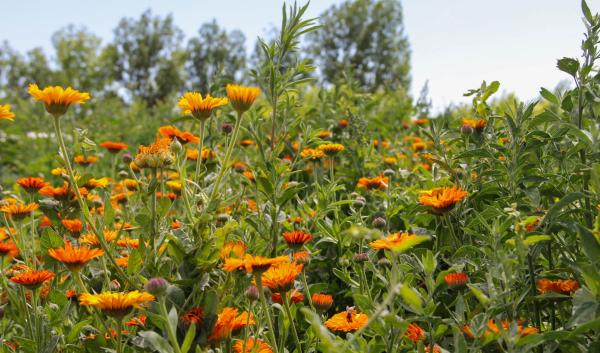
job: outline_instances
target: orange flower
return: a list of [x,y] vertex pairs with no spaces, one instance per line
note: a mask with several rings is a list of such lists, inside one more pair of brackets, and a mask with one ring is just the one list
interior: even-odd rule
[[361,188],[365,188],[368,190],[373,190],[375,189],[379,190],[383,190],[387,188],[388,186],[389,180],[387,176],[377,176],[373,178],[368,178],[364,177],[360,178],[358,182],[357,187]]
[[[498,334],[500,333],[500,329],[494,320],[489,320],[487,323],[488,330],[484,331],[483,337],[487,338],[491,335]],[[525,336],[538,333],[539,329],[535,327],[524,327],[519,323],[517,323],[517,335]],[[474,339],[475,337],[469,325],[465,325],[463,328],[463,333],[470,338]],[[501,322],[502,330],[507,331],[512,323],[506,319]]]
[[421,151],[425,149],[427,145],[423,142],[416,142],[412,144],[411,148],[415,151]]
[[390,250],[395,248],[407,241],[415,239],[417,236],[413,234],[407,233],[398,232],[389,235],[383,239],[379,239],[369,243],[372,248],[378,250],[385,249]]
[[292,254],[293,261],[300,264],[306,264],[310,263],[311,259],[311,254],[307,251],[297,251]]
[[346,119],[340,119],[338,122],[338,127],[343,128],[347,128],[345,127],[349,126],[349,121]]
[[139,248],[139,239],[123,238],[122,238],[116,241],[117,246],[122,247],[137,249]]
[[200,139],[192,133],[187,131],[184,132],[173,126],[169,125],[167,126],[163,126],[158,129],[159,133],[164,137],[171,139],[171,140],[176,139],[183,145],[190,143],[199,143]]
[[232,255],[238,258],[242,258],[245,254],[246,249],[246,245],[241,241],[229,241],[231,242],[226,242],[223,247],[220,251],[220,255],[221,259],[225,259],[231,257]]
[[325,155],[330,156],[336,155],[337,154],[345,150],[345,148],[342,144],[332,143],[328,143],[317,146],[317,150],[318,150],[322,151]]
[[579,285],[577,281],[569,279],[567,280],[560,279],[556,280],[552,280],[544,278],[537,281],[537,286],[538,290],[541,294],[552,293],[556,293],[568,295],[572,294],[579,289]]
[[303,158],[313,160],[318,160],[325,157],[325,153],[322,150],[309,148],[305,148],[301,151],[300,156]]
[[429,121],[429,119],[427,118],[418,118],[413,120],[413,124],[418,125],[423,125],[428,123]]
[[357,330],[367,324],[368,318],[367,314],[362,313],[358,313],[352,308],[348,308],[347,310],[336,314],[327,320],[324,324],[327,328],[333,331],[342,332],[351,332]]
[[405,336],[409,338],[412,342],[416,344],[417,342],[425,339],[425,332],[419,325],[414,323],[410,323],[405,334]]
[[0,227],[0,241],[3,240],[4,240],[13,235],[16,234],[16,229],[11,227]]
[[317,310],[323,311],[327,311],[332,306],[333,302],[333,296],[328,294],[316,293],[314,293],[311,298],[314,306]]
[[60,221],[62,222],[61,223],[73,236],[78,237],[80,233],[83,228],[83,224],[82,224],[81,220],[77,219],[70,220],[68,219],[64,219]]
[[468,284],[469,279],[468,275],[465,273],[450,273],[446,275],[445,274],[444,279],[445,283],[451,288],[459,288],[463,287],[467,282]]
[[[289,291],[286,293],[286,297],[293,303],[300,303],[304,301],[305,300],[305,296],[300,292],[296,290],[293,290],[291,296]],[[273,302],[275,302],[279,304],[283,304],[282,298],[281,294],[277,292],[278,293],[272,293],[271,297]]]
[[[390,147],[390,142],[386,140],[382,140],[381,143],[381,147],[386,149]],[[379,143],[380,141],[376,139],[372,140],[372,143],[375,148],[379,148]]]
[[467,197],[468,193],[459,187],[453,186],[452,188],[448,187],[435,188],[431,190],[422,192],[419,198],[419,202],[423,205],[432,207],[432,212],[435,214],[442,214],[452,209],[456,203]]
[[[97,247],[101,246],[100,241],[94,233],[87,233],[81,236],[80,243],[90,245],[88,246]],[[107,243],[115,240],[117,236],[117,233],[118,232],[106,229],[103,232],[103,234],[104,238]]]
[[283,237],[288,245],[289,248],[294,249],[298,249],[314,238],[311,234],[300,231],[293,231],[291,232],[283,232]]
[[141,327],[145,326],[147,318],[145,315],[142,314],[137,317],[133,317],[126,322],[125,325],[128,327]]
[[203,98],[201,94],[197,92],[187,92],[178,100],[178,105],[182,110],[182,115],[190,115],[199,120],[205,120],[209,118],[213,111],[215,109],[228,103],[228,98],[222,98],[212,97],[209,95]]
[[85,265],[88,262],[92,259],[103,255],[105,251],[98,249],[92,249],[85,247],[72,247],[71,242],[66,242],[63,248],[49,249],[48,252],[49,256],[64,264],[70,271],[80,271]]
[[81,305],[88,306],[93,306],[103,311],[106,315],[120,318],[127,314],[133,308],[140,308],[141,305],[155,300],[155,297],[151,294],[146,292],[142,292],[135,290],[137,291],[125,292],[104,292],[97,294],[84,293],[79,296],[79,301]]
[[466,118],[464,119],[463,120],[463,126],[467,126],[472,128],[479,132],[480,132],[484,129],[488,122],[484,119],[470,119]]
[[263,285],[268,288],[273,292],[286,292],[291,289],[297,276],[301,273],[303,265],[294,263],[284,262],[286,263],[280,263],[272,266],[261,275]]
[[255,145],[255,142],[253,140],[249,139],[244,139],[239,142],[242,147],[249,147]]
[[250,108],[256,99],[260,94],[260,89],[256,87],[249,87],[231,84],[226,84],[226,92],[230,102],[238,114],[241,114],[250,109]]
[[237,315],[238,311],[237,309],[230,307],[225,307],[218,315],[216,324],[213,328],[211,333],[208,338],[209,341],[219,341],[228,338],[231,334],[233,329],[233,325]]
[[319,132],[317,136],[322,139],[324,139],[328,138],[332,136],[332,134],[331,132],[326,130],[323,130]]
[[11,240],[4,242],[0,242],[0,261],[3,261],[3,257],[8,255],[11,258],[17,257],[19,253],[19,251],[17,247],[13,241]]
[[82,104],[90,99],[90,95],[84,92],[80,92],[69,87],[67,89],[57,86],[50,86],[40,90],[36,84],[30,84],[28,91],[33,98],[38,101],[42,101],[45,105],[47,112],[57,117],[64,115],[71,104]]
[[55,277],[54,273],[50,271],[44,270],[39,271],[35,270],[30,270],[16,275],[11,278],[11,282],[19,284],[24,286],[29,289],[33,290],[36,289],[45,282],[51,280]]
[[271,266],[280,264],[285,263],[289,263],[289,258],[286,256],[281,256],[273,258],[269,258],[258,256],[253,256],[247,253],[244,258],[244,264],[246,272],[250,273],[255,271],[257,272],[261,272],[265,271],[271,267]]
[[169,138],[160,138],[157,136],[154,143],[148,146],[140,145],[134,161],[135,165],[140,168],[153,168],[151,169],[161,168],[170,165],[175,161],[175,157],[169,148],[171,141]]
[[81,165],[86,166],[97,162],[98,161],[98,157],[92,155],[85,157],[87,156],[81,155],[76,155],[74,158],[74,162]]
[[48,184],[43,178],[35,177],[27,177],[25,178],[21,178],[17,179],[16,183],[23,188],[26,192],[31,193],[37,193],[39,190],[48,185]]
[[238,315],[237,315],[233,321],[232,326],[232,333],[236,333],[243,328],[247,326],[251,326],[256,325],[256,322],[252,314],[251,314],[246,311],[245,311]]
[[52,197],[58,200],[66,200],[70,197],[68,196],[73,196],[74,194],[69,188],[68,182],[64,182],[63,186],[59,187],[54,187],[50,185],[48,185],[39,190],[40,195],[48,196]]
[[15,114],[11,112],[11,106],[8,104],[4,104],[6,105],[0,105],[0,120],[8,120],[13,121],[15,116]]
[[106,149],[110,152],[113,153],[117,153],[128,148],[128,146],[126,143],[109,141],[106,141],[102,143],[101,142],[100,146]]
[[201,325],[204,321],[204,313],[203,308],[199,307],[196,307],[189,310],[180,317],[181,322],[187,325],[191,325],[194,324],[197,326]]
[[[206,147],[205,146],[202,150],[202,160],[206,162],[206,161],[215,159],[217,155],[216,152]],[[187,149],[186,152],[186,158],[191,161],[196,161],[198,158],[198,153],[199,155],[198,149]]]
[[248,338],[245,345],[245,351],[244,348],[244,341],[240,340],[237,340],[233,347],[235,353],[273,353],[272,348],[266,343],[260,339]]
[[24,204],[13,204],[7,205],[0,207],[0,211],[5,213],[10,217],[16,220],[21,220],[31,215],[39,206],[39,205],[35,203],[31,203],[26,205]]

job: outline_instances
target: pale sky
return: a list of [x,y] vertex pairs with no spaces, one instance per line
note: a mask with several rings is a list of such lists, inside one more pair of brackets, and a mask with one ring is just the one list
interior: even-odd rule
[[[551,88],[567,77],[555,68],[556,59],[565,56],[578,56],[584,27],[581,20],[580,0],[403,0],[406,32],[412,49],[412,93],[417,96],[424,82],[429,79],[430,95],[435,107],[439,109],[450,103],[467,101],[462,95],[467,89],[476,87],[484,80],[501,80],[501,91],[514,92],[524,100],[536,98],[540,86]],[[250,45],[271,25],[280,23],[282,0],[134,0],[104,0],[100,1],[76,0],[45,0],[13,1],[3,0],[2,20],[0,24],[0,40],[7,40],[15,48],[23,52],[38,45],[51,52],[50,35],[67,24],[83,25],[107,42],[113,38],[112,31],[122,17],[137,17],[148,7],[156,14],[172,14],[178,27],[189,37],[194,35],[201,24],[214,18],[225,28],[243,30]],[[343,0],[312,0],[308,16],[316,16],[333,4],[340,4]],[[592,12],[600,12],[600,0],[587,0]]]

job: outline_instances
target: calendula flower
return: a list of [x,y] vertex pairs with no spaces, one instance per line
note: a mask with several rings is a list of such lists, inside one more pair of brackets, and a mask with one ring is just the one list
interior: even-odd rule
[[79,296],[79,304],[86,306],[92,306],[97,308],[107,315],[119,318],[121,318],[130,312],[134,308],[141,308],[141,305],[155,300],[155,298],[152,294],[135,290],[130,292],[104,292],[97,294],[84,293]]
[[322,139],[324,139],[328,138],[332,136],[332,134],[331,132],[326,130],[323,130],[319,132],[317,136]]
[[256,144],[256,142],[250,139],[243,139],[238,143],[243,147],[248,147],[252,146]]
[[194,324],[197,326],[201,325],[204,321],[204,312],[203,308],[199,307],[194,307],[186,312],[180,317],[180,321],[186,325],[190,325]]
[[452,209],[455,205],[457,203],[466,197],[469,193],[454,185],[453,187],[447,187],[435,188],[431,190],[422,192],[419,197],[419,202],[425,206],[431,206],[433,214],[442,214]]
[[317,147],[317,149],[321,151],[326,155],[328,156],[332,156],[337,154],[345,150],[345,148],[342,144],[332,143],[325,143],[327,144],[322,144]]
[[260,89],[256,87],[249,87],[231,84],[226,84],[226,90],[227,96],[231,104],[238,114],[241,114],[250,109],[250,108],[256,99],[260,94]]
[[88,180],[85,185],[85,187],[91,190],[97,188],[105,188],[110,184],[111,180],[112,179],[105,177],[97,179],[93,178],[88,179]]
[[447,285],[451,288],[459,288],[464,287],[469,280],[468,274],[459,272],[460,273],[450,273],[444,276],[444,280]]
[[318,293],[314,293],[311,297],[312,302],[315,308],[316,309],[322,312],[329,310],[330,309],[333,303],[333,296],[328,294]]
[[340,119],[338,122],[338,127],[343,128],[345,128],[350,125],[349,120],[345,119]]
[[0,227],[0,241],[4,240],[15,234],[16,234],[16,229],[11,227]]
[[10,278],[10,282],[16,283],[22,285],[27,288],[33,290],[38,288],[45,282],[51,280],[55,277],[54,273],[50,271],[44,270],[39,271],[30,269],[30,270],[16,275]]
[[428,123],[429,121],[429,119],[427,118],[418,118],[413,120],[413,124],[418,125],[423,125]]
[[220,255],[221,259],[225,259],[231,257],[242,258],[245,254],[246,249],[246,245],[241,241],[229,241],[224,244],[220,251]]
[[[245,344],[243,340],[237,340],[233,347],[235,353],[273,353],[272,348],[268,344],[263,341],[259,339],[251,338],[247,338]],[[244,346],[246,347],[244,351]]]
[[147,319],[146,315],[140,314],[142,315],[136,316],[138,317],[133,317],[126,322],[125,325],[125,326],[130,327],[144,327],[146,323]]
[[245,327],[248,326],[252,326],[256,325],[256,320],[255,322],[254,316],[246,311],[243,311],[241,314],[237,315],[233,321],[232,328],[232,333],[235,334]]
[[297,251],[292,254],[292,258],[294,262],[301,264],[306,264],[310,263],[311,259],[311,254],[307,251]]
[[6,105],[0,105],[0,120],[8,120],[13,121],[15,116],[15,114],[11,112],[11,106],[8,104],[4,104]]
[[163,126],[158,129],[159,133],[164,137],[166,137],[172,140],[175,139],[183,145],[190,143],[199,143],[200,141],[199,137],[187,131],[184,132],[173,126],[169,125],[167,126]]
[[52,197],[57,200],[62,201],[66,201],[75,197],[75,194],[73,190],[69,188],[68,182],[64,182],[63,186],[58,187],[54,187],[50,185],[48,185],[39,190],[39,194]]
[[[523,327],[521,323],[517,323],[517,334],[521,336],[526,336],[538,333],[539,329],[535,327]],[[488,337],[491,335],[499,334],[500,330],[498,326],[494,320],[489,320],[487,323],[488,330],[484,332],[483,337]],[[471,329],[469,325],[465,325],[463,328],[463,332],[470,338],[476,338]],[[502,320],[501,325],[503,331],[508,331],[511,324],[511,322],[507,320]]]
[[148,146],[140,145],[139,149],[134,161],[139,168],[150,168],[154,169],[159,168],[163,168],[170,165],[175,161],[175,157],[169,147],[171,142],[169,138],[161,138],[157,137],[154,143]]
[[424,150],[427,146],[427,144],[423,142],[416,142],[412,144],[411,148],[415,151],[420,151]]
[[44,103],[47,112],[57,117],[65,114],[69,107],[74,104],[82,104],[90,99],[90,95],[84,92],[80,92],[69,87],[67,89],[57,86],[50,86],[40,90],[36,84],[30,84],[28,91],[31,96],[36,100]]
[[98,161],[98,157],[92,155],[88,156],[80,155],[76,155],[74,158],[74,162],[78,164],[83,166],[87,166],[91,164],[95,163]]
[[117,246],[127,248],[138,249],[140,244],[139,239],[134,239],[125,237],[120,239],[116,241]]
[[190,115],[199,120],[205,120],[209,118],[213,111],[215,109],[228,103],[228,98],[222,98],[212,97],[209,95],[203,98],[201,94],[197,92],[187,92],[178,100],[178,105],[182,110],[182,115]]
[[470,119],[466,118],[464,119],[463,120],[463,126],[467,126],[479,132],[480,132],[484,129],[488,122],[484,119]]
[[234,321],[237,315],[238,311],[237,309],[230,307],[225,307],[218,315],[216,324],[214,326],[211,333],[208,338],[209,341],[218,341],[229,338],[232,332],[233,326]]
[[8,256],[11,258],[17,257],[19,255],[19,251],[17,247],[13,241],[9,240],[5,242],[0,242],[0,261],[3,261],[2,257]]
[[74,237],[78,238],[83,228],[83,223],[78,219],[72,219],[74,220],[66,219],[62,219],[61,223]]
[[288,245],[292,249],[298,249],[307,243],[313,238],[311,234],[300,231],[293,231],[289,232],[283,232],[283,237]]
[[284,262],[272,266],[261,275],[263,285],[268,288],[273,292],[284,293],[291,289],[297,276],[301,273],[303,265],[294,263]]
[[[381,147],[385,149],[389,148],[391,144],[390,143],[389,141],[385,140],[381,140]],[[375,148],[380,148],[380,141],[376,139],[375,139],[371,141],[373,142],[372,143]]]
[[100,249],[93,249],[86,247],[74,247],[67,241],[64,246],[60,248],[50,249],[47,251],[49,256],[64,264],[70,271],[80,271],[84,267],[86,263],[95,258],[103,255],[104,251]]
[[325,157],[325,153],[322,150],[310,148],[305,148],[300,152],[300,156],[303,158],[313,160],[317,160],[321,159]]
[[[286,295],[287,299],[292,303],[301,303],[305,300],[305,296],[300,292],[296,290],[293,290],[286,293]],[[272,293],[271,297],[272,301],[279,304],[283,304],[282,297],[281,293],[277,292],[276,293]]]
[[109,141],[106,141],[102,143],[101,142],[100,146],[106,149],[111,153],[117,153],[128,148],[128,146],[126,143]]
[[28,177],[24,178],[20,178],[15,182],[27,192],[30,193],[35,193],[40,192],[38,191],[49,184],[42,178],[38,177]]
[[347,310],[336,314],[327,320],[324,324],[327,328],[333,331],[340,332],[352,332],[357,330],[367,324],[368,318],[367,314],[362,313],[358,313],[352,308],[348,308]]
[[554,280],[544,278],[537,281],[537,289],[541,294],[552,293],[556,293],[568,295],[572,294],[579,289],[579,285],[577,281],[569,279],[565,280],[562,279]]
[[[100,241],[94,233],[89,233],[82,235],[80,239],[80,243],[90,245],[88,246],[95,247],[100,247]],[[104,239],[105,239],[107,243],[111,242],[115,240],[117,236],[117,233],[118,232],[106,229],[103,232]]]
[[[217,155],[214,151],[206,147],[203,147],[201,157],[204,162],[215,159]],[[198,155],[199,155],[198,149],[187,149],[186,152],[186,157],[188,160],[195,161],[198,159]]]
[[417,344],[417,342],[425,339],[425,332],[418,324],[414,323],[410,323],[408,326],[407,330],[404,335],[414,343]]
[[7,205],[0,207],[0,211],[5,213],[8,216],[15,220],[21,220],[25,218],[30,216],[35,210],[39,208],[39,205],[35,203],[31,203],[29,204],[13,204]]
[[387,176],[375,176],[377,177],[369,178],[363,177],[359,179],[357,186],[357,187],[362,188],[364,188],[368,190],[383,190],[387,188],[388,187],[389,179]]

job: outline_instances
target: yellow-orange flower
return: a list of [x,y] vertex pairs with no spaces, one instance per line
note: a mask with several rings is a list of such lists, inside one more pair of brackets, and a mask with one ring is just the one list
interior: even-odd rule
[[417,235],[406,233],[399,232],[388,235],[387,237],[370,242],[369,245],[374,249],[380,250],[385,249],[390,250],[396,248],[407,241],[413,240],[417,238]]
[[544,278],[537,281],[537,286],[538,290],[541,294],[550,293],[552,292],[562,294],[569,295],[573,293],[579,289],[579,285],[577,281],[569,279],[565,280],[562,279],[554,280]]
[[225,307],[218,315],[216,324],[213,328],[211,333],[208,338],[209,341],[219,341],[228,338],[231,334],[233,328],[233,324],[237,315],[238,311],[237,309],[230,307]]
[[[535,327],[523,327],[521,323],[517,322],[517,334],[521,336],[526,336],[538,333],[539,329]],[[499,334],[500,330],[498,326],[494,320],[489,320],[487,323],[488,330],[484,332],[483,337],[487,337],[494,334]],[[476,338],[472,331],[469,325],[464,325],[463,330],[464,334],[471,338]],[[502,320],[501,325],[503,331],[507,331],[512,323],[507,320]]]
[[[0,257],[8,256],[11,258],[18,256],[19,252],[18,248],[12,240],[11,240],[4,242],[0,242]],[[4,259],[0,259],[1,262]]]
[[173,126],[169,125],[160,127],[158,131],[161,135],[170,139],[177,139],[181,144],[194,143],[200,143],[200,138],[187,131],[184,132]]
[[226,90],[227,96],[233,107],[240,115],[249,109],[260,94],[260,89],[256,87],[249,87],[232,84],[226,84]]
[[104,292],[97,294],[84,293],[79,296],[80,305],[97,307],[109,316],[121,317],[127,314],[133,308],[140,308],[142,304],[155,300],[155,297],[151,294],[146,292],[142,292],[135,290],[137,291],[125,292]]
[[27,177],[25,178],[20,178],[15,182],[27,192],[30,193],[37,193],[39,190],[48,185],[48,184],[43,178],[35,177]]
[[74,219],[72,220],[68,219],[65,219],[61,220],[61,223],[73,236],[78,237],[81,232],[83,228],[83,223],[78,219]]
[[71,271],[80,271],[85,265],[88,262],[92,259],[103,255],[104,251],[100,249],[91,249],[87,247],[74,247],[67,241],[63,247],[48,250],[48,255],[53,258],[62,263]]
[[59,86],[50,86],[46,87],[42,90],[35,84],[30,84],[28,90],[29,94],[37,101],[42,101],[45,105],[47,112],[57,117],[63,115],[72,104],[82,104],[91,98],[87,92],[80,92],[69,87],[65,89]]
[[229,258],[233,255],[234,257],[241,258],[245,255],[246,245],[241,241],[230,241],[226,242],[220,251],[220,257],[223,259]]
[[360,188],[365,188],[368,190],[373,190],[375,189],[379,190],[383,190],[387,188],[388,186],[389,180],[387,176],[375,176],[377,177],[369,178],[363,177],[359,179],[357,186]]
[[300,155],[303,159],[304,158],[312,160],[318,160],[324,157],[325,157],[325,153],[322,150],[310,148],[305,148],[301,151]]
[[11,106],[8,104],[4,104],[6,105],[0,105],[0,120],[9,120],[13,121],[15,116],[15,114],[11,112]]
[[332,306],[333,302],[333,296],[328,294],[318,293],[314,293],[311,298],[313,304],[316,309],[322,311],[326,311]]
[[247,326],[251,326],[256,325],[256,320],[255,322],[254,316],[246,311],[243,311],[241,314],[237,315],[233,321],[232,326],[232,333],[235,333]]
[[411,340],[412,342],[416,344],[417,342],[425,339],[425,332],[419,325],[414,323],[410,323],[408,326],[406,333],[405,331],[405,336]]
[[456,203],[467,197],[468,193],[459,187],[454,186],[452,187],[447,187],[435,188],[431,190],[422,192],[419,197],[419,202],[423,205],[432,207],[433,214],[441,214],[452,209]]
[[304,245],[311,240],[312,240],[313,236],[311,234],[300,231],[293,231],[289,232],[283,232],[282,235],[289,247],[293,249],[298,249]]
[[[300,292],[296,290],[291,290],[286,293],[286,296],[288,300],[292,303],[300,303],[304,301],[305,300],[305,296]],[[276,293],[272,293],[271,297],[272,301],[279,304],[283,304],[281,293],[277,292]]]
[[92,155],[88,156],[80,155],[76,155],[74,158],[74,162],[81,165],[86,166],[97,162],[98,158],[98,157]]
[[487,121],[484,119],[470,119],[467,118],[463,119],[463,126],[467,126],[479,131],[483,130],[487,124]]
[[[202,160],[205,161],[212,160],[216,158],[216,152],[206,147],[205,146],[202,150]],[[188,160],[195,161],[198,159],[198,155],[199,155],[198,149],[187,149],[186,152],[186,157]]]
[[197,92],[187,92],[178,100],[178,105],[182,110],[182,115],[188,115],[190,114],[197,119],[201,120],[205,120],[209,118],[213,111],[215,109],[228,103],[228,98],[222,98],[212,97],[209,95],[203,98],[201,94]]
[[158,168],[162,168],[172,164],[175,160],[175,157],[169,148],[171,141],[169,138],[159,138],[157,135],[155,142],[148,146],[140,145],[139,149],[134,161],[135,165],[140,168],[150,168],[154,169]]
[[317,146],[319,147],[316,148],[321,151],[326,155],[331,156],[336,154],[345,150],[345,149],[344,145],[335,143],[328,143]]
[[260,339],[248,338],[245,343],[245,351],[244,348],[244,340],[237,340],[233,347],[235,353],[273,353],[272,348],[266,343]]
[[0,207],[0,211],[3,212],[12,218],[16,220],[20,220],[31,215],[39,206],[38,204],[34,203],[28,204],[13,204],[7,205]]
[[284,262],[272,266],[262,274],[261,278],[262,280],[262,284],[273,292],[277,292],[284,293],[291,289],[297,276],[301,273],[303,265],[295,263]]
[[102,143],[101,142],[100,146],[106,149],[110,152],[113,153],[117,153],[122,150],[128,149],[128,145],[126,143],[109,141],[106,141]]
[[[88,233],[81,236],[80,243],[90,245],[88,246],[97,247],[101,246],[100,241],[94,233]],[[104,238],[107,243],[115,240],[117,236],[117,233],[118,232],[106,229],[103,232],[103,234]]]
[[351,332],[361,328],[368,322],[368,318],[367,314],[363,313],[357,313],[352,307],[347,310],[336,314],[327,320],[324,324],[327,328],[333,331],[342,332]]
[[270,266],[286,262],[289,262],[289,257],[285,256],[281,256],[273,258],[269,258],[260,256],[254,256],[250,254],[245,254],[244,259],[232,258],[226,258],[223,268],[224,271],[231,272],[237,270],[246,270],[246,272],[251,273],[255,271],[260,272],[266,271]]
[[30,289],[35,289],[39,287],[43,283],[47,281],[51,280],[55,277],[54,273],[50,271],[44,270],[39,271],[31,269],[27,271],[16,275],[11,278],[11,282],[19,284],[24,286]]

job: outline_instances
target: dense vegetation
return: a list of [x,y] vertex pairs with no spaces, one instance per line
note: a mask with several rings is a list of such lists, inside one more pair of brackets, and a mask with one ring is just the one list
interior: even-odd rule
[[581,58],[561,58],[556,65],[574,84],[554,92],[541,87],[541,99],[526,104],[513,97],[494,100],[501,83],[488,81],[467,92],[473,103],[432,117],[426,92],[413,102],[407,93],[410,82],[408,41],[403,35],[401,6],[392,0],[355,0],[328,10],[321,19],[305,19],[306,6],[284,6],[281,25],[269,39],[259,40],[251,57],[246,56],[243,34],[223,30],[214,22],[205,24],[183,49],[182,34],[170,17],[160,18],[147,11],[138,19],[123,19],[116,28],[114,41],[105,45],[87,30],[68,27],[53,36],[53,63],[37,48],[23,56],[5,44],[0,53],[0,177],[3,187],[0,199],[0,351],[5,352],[259,352],[373,352],[600,352],[600,229],[599,70],[600,19],[581,1],[585,28]]

